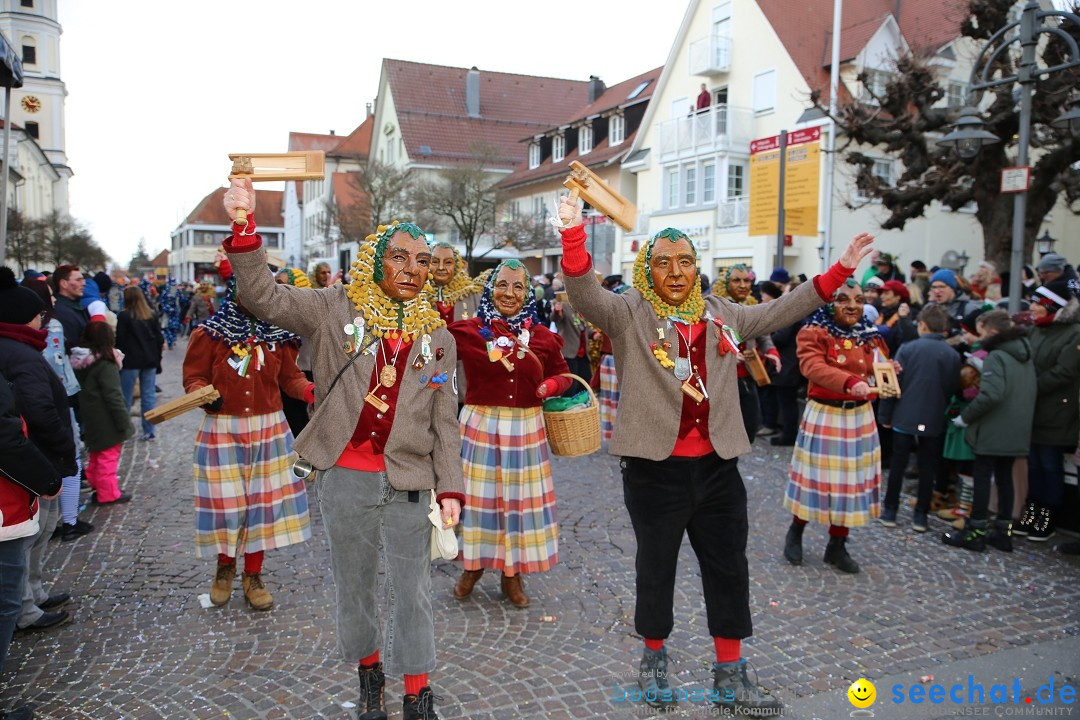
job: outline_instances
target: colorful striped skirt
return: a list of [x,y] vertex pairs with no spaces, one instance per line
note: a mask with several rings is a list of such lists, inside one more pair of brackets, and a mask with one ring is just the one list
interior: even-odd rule
[[515,408],[492,406],[465,405],[461,413],[462,453],[465,482],[466,504],[462,514],[464,563],[467,570],[491,569],[513,574],[526,574],[546,571],[558,561],[558,530],[553,483],[550,469],[548,447],[540,408]]
[[198,557],[215,557],[219,552],[235,557],[244,552],[255,552],[282,547],[307,540],[311,536],[305,482],[291,473],[293,438],[282,411],[268,414],[247,416],[205,416],[195,439],[194,468],[196,520],[196,549]]
[[616,419],[618,405],[620,396],[614,358],[612,354],[603,354],[599,366],[599,390],[598,394],[602,439],[607,440],[611,439]]
[[881,482],[881,452],[874,413],[869,403],[850,409],[829,406],[810,399],[807,403],[795,444],[790,469],[790,477],[784,500],[784,507],[803,520],[849,527],[861,526],[880,515],[879,489]]

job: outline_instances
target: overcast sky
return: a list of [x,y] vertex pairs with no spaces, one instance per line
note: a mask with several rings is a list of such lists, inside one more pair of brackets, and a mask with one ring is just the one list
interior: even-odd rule
[[188,0],[172,3],[142,0],[59,0],[61,75],[67,87],[66,116],[67,157],[74,174],[71,184],[71,214],[88,228],[113,259],[125,265],[143,236],[151,256],[168,247],[170,233],[204,196],[227,181],[229,152],[285,152],[289,131],[348,134],[364,119],[365,103],[375,100],[382,57],[453,66],[585,80],[593,73],[611,85],[664,63],[686,8],[684,0],[576,0],[564,4],[531,0],[396,0],[389,2],[350,0]]

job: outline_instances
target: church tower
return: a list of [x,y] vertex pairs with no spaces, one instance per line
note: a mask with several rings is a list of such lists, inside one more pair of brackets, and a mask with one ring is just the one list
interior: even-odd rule
[[24,128],[37,142],[60,177],[53,189],[53,207],[66,214],[69,208],[68,182],[73,173],[69,167],[66,155],[65,128],[65,100],[67,93],[60,74],[60,39],[62,32],[58,19],[58,0],[0,0],[0,28],[22,60],[24,75],[23,87],[13,90],[11,114],[13,125]]

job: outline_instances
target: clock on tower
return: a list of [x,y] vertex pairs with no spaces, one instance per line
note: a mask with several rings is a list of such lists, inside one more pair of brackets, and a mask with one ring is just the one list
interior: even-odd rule
[[24,110],[29,113],[37,113],[41,108],[41,102],[37,97],[30,95],[23,97],[21,105]]

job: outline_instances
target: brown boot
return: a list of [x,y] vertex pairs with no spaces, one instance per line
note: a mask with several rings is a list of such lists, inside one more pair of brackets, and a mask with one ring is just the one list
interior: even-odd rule
[[508,576],[503,574],[501,578],[501,588],[504,595],[509,601],[517,607],[522,608],[529,606],[530,601],[523,589],[523,583],[520,575]]
[[468,597],[471,593],[475,585],[483,574],[483,569],[478,570],[464,570],[456,583],[453,591],[455,598],[462,599]]
[[954,497],[951,501],[948,495],[935,490],[933,493],[929,511],[931,513],[936,513],[940,511],[951,507],[956,502]]
[[248,573],[243,573],[242,582],[245,598],[254,610],[263,611],[271,609],[273,603],[273,599],[271,595],[266,589],[262,581],[260,573]]
[[236,570],[236,563],[227,565],[219,562],[217,566],[216,574],[210,590],[210,598],[212,603],[216,606],[221,606],[226,604],[231,597]]

